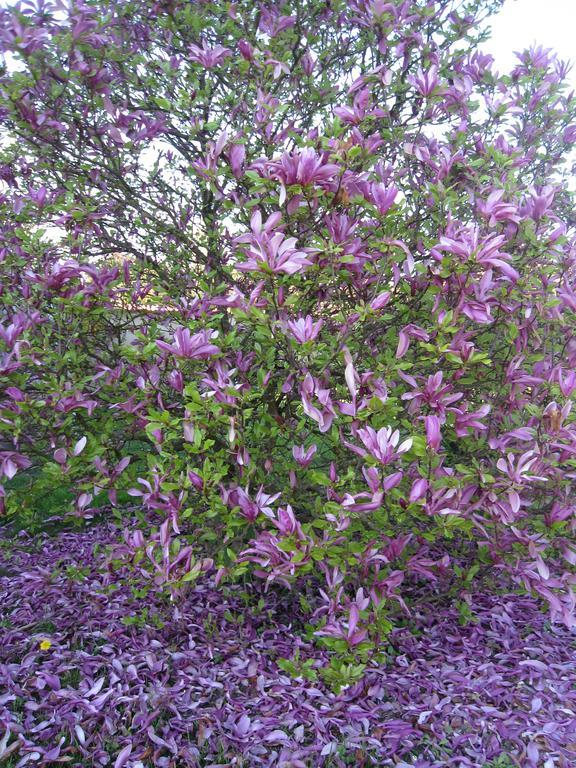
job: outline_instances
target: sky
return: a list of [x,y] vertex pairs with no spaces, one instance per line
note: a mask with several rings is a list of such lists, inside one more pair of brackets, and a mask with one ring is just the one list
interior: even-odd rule
[[535,42],[546,48],[552,48],[558,53],[560,58],[571,60],[575,65],[571,73],[571,79],[576,87],[576,0],[506,0],[504,7],[491,21],[492,39],[483,45],[482,49],[492,54],[496,60],[496,68],[502,72],[508,71],[515,63],[514,51],[529,47]]

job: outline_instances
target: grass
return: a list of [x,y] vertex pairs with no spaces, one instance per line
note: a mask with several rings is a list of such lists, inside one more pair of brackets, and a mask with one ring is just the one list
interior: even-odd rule
[[518,768],[519,763],[513,760],[511,756],[507,754],[502,754],[493,760],[489,762],[484,764],[483,768]]
[[71,688],[78,689],[82,678],[81,674],[79,669],[75,667],[68,670],[61,676],[61,686],[65,688]]
[[47,620],[42,620],[35,624],[34,629],[35,633],[40,634],[52,634],[56,631],[57,627],[53,621]]

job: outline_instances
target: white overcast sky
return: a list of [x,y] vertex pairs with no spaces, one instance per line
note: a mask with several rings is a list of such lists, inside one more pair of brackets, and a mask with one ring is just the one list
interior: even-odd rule
[[504,7],[491,21],[492,39],[482,46],[483,50],[492,54],[496,60],[496,68],[502,73],[508,71],[515,63],[514,51],[522,50],[536,43],[555,50],[561,59],[567,59],[574,63],[570,78],[576,88],[576,0],[506,0]]

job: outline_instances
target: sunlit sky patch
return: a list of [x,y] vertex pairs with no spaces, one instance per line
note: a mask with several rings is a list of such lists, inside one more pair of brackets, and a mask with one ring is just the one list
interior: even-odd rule
[[[507,0],[502,10],[491,19],[492,39],[483,45],[483,49],[492,54],[496,60],[496,68],[504,73],[514,66],[515,60],[514,52],[530,47],[534,43],[555,50],[562,60],[576,61],[576,45],[575,41],[576,19],[576,0]],[[576,64],[571,71],[571,79],[576,88]]]

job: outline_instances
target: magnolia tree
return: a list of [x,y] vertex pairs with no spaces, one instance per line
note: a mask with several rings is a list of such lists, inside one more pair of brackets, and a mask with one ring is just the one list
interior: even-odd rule
[[553,618],[574,625],[576,422],[570,408],[576,387],[576,259],[573,211],[565,164],[576,141],[576,102],[566,85],[567,66],[541,47],[522,52],[512,73],[502,76],[482,48],[486,20],[501,0],[292,0],[282,3],[157,1],[20,2],[0,12],[4,67],[0,82],[1,156],[1,418],[4,515],[27,521],[35,514],[93,516],[98,509],[144,509],[140,522],[128,525],[119,553],[176,599],[196,576],[210,572],[220,584],[240,577],[299,596],[316,637],[329,648],[358,658],[378,646],[396,615],[411,612],[410,583],[427,578],[435,595],[471,593],[478,582],[496,589],[509,579],[547,601]]

